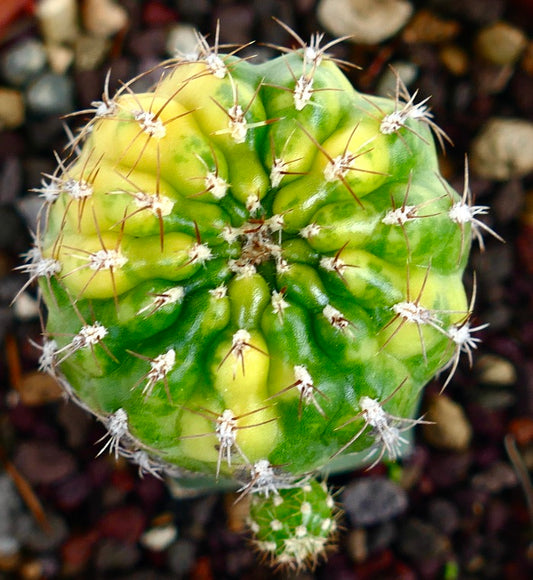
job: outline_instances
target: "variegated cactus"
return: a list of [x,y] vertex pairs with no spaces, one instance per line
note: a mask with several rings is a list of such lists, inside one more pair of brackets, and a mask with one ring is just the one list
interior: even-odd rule
[[406,432],[416,424],[421,388],[440,370],[452,375],[462,352],[470,356],[477,343],[470,322],[471,312],[461,280],[472,240],[488,227],[476,218],[487,209],[472,204],[467,180],[461,197],[439,175],[434,136],[442,143],[446,136],[435,124],[425,101],[415,102],[400,81],[393,99],[364,96],[356,92],[341,71],[317,34],[308,46],[292,32],[299,47],[258,66],[234,54],[224,55],[200,37],[197,53],[162,63],[160,79],[150,92],[136,93],[134,81],[92,105],[91,116],[53,175],[47,175],[39,192],[44,201],[40,228],[23,270],[39,281],[48,312],[40,368],[57,376],[71,397],[99,418],[110,431],[101,449],[132,458],[144,471],[222,486],[231,483],[243,494],[253,494],[251,524],[259,546],[275,562],[298,566],[320,558],[335,531],[335,506],[330,494],[312,475],[398,458],[407,442]]

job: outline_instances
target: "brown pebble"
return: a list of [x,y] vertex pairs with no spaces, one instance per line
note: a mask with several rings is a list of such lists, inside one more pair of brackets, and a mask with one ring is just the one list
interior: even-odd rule
[[346,539],[347,550],[352,559],[356,562],[364,562],[368,557],[367,534],[365,528],[357,528],[350,531]]
[[516,382],[517,376],[515,368],[513,364],[502,357],[491,354],[487,354],[477,359],[475,366],[475,370],[478,380],[483,384],[497,386],[511,386]]
[[24,374],[18,387],[18,391],[21,402],[25,405],[30,406],[36,406],[59,400],[63,397],[63,392],[61,387],[57,381],[49,375],[35,371]]
[[0,131],[4,129],[13,129],[23,125],[25,118],[25,108],[22,94],[17,90],[0,87]]
[[423,431],[426,441],[431,445],[437,448],[458,451],[465,451],[469,446],[472,435],[472,428],[461,406],[445,395],[431,396],[424,419],[436,423],[423,425]]
[[15,553],[10,553],[4,554],[0,553],[0,572],[11,572],[17,569],[20,563],[20,556],[19,551]]
[[[230,531],[237,533],[243,533],[247,528],[247,520],[249,516],[249,511],[251,499],[249,495],[239,498],[239,494],[226,494],[224,497],[224,504],[227,517],[227,524]],[[236,502],[237,498],[240,500]]]
[[82,7],[83,21],[86,31],[93,35],[105,38],[110,38],[118,32],[126,27],[128,23],[128,14],[124,8],[112,0],[85,0]]
[[19,575],[22,580],[41,580],[43,576],[42,573],[43,572],[41,563],[36,560],[31,560],[33,561],[25,562],[19,569]]
[[111,46],[111,42],[107,38],[90,35],[79,35],[76,40],[75,47],[75,64],[77,69],[82,71],[89,70],[93,70],[99,67],[106,57]]
[[476,51],[479,55],[490,63],[500,66],[513,65],[520,57],[527,45],[527,38],[524,32],[518,28],[507,23],[500,21],[484,28],[478,33],[475,44]]
[[464,49],[457,45],[453,44],[449,44],[442,47],[439,53],[440,60],[447,69],[450,72],[455,76],[463,76],[469,71],[469,59],[468,54]]
[[460,29],[460,25],[457,21],[442,19],[429,10],[422,9],[418,11],[403,31],[402,37],[404,41],[410,44],[421,43],[430,43],[435,44],[449,41],[458,35]]

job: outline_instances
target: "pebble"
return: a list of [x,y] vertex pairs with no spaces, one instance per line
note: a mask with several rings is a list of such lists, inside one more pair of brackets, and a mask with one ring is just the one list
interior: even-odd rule
[[169,569],[180,578],[184,575],[188,574],[192,569],[194,565],[196,557],[196,544],[189,539],[181,538],[176,541],[169,547],[167,555]]
[[94,546],[98,539],[98,533],[94,530],[90,530],[82,533],[72,535],[65,541],[61,547],[61,554],[63,566],[62,572],[66,576],[74,576],[86,568],[88,562],[92,554]]
[[342,493],[343,504],[347,514],[354,526],[367,526],[385,522],[401,514],[407,509],[408,501],[406,492],[396,484],[384,477],[367,477],[349,484]]
[[349,556],[356,562],[363,562],[368,558],[367,537],[367,533],[365,528],[355,528],[348,533],[346,540],[346,546]]
[[3,79],[12,86],[21,87],[40,74],[45,68],[47,61],[47,55],[43,44],[35,38],[28,38],[20,41],[4,52],[0,64],[0,69]]
[[527,445],[533,441],[533,418],[528,416],[518,416],[511,420],[509,424],[509,432],[516,441],[518,445],[523,446]]
[[74,60],[74,51],[72,48],[61,45],[53,45],[49,44],[46,48],[50,69],[55,73],[61,75],[65,74]]
[[426,471],[426,473],[432,484],[439,489],[444,489],[449,488],[463,481],[464,481],[472,462],[472,458],[470,453],[442,453],[433,452],[430,456]]
[[410,1],[402,0],[382,0],[378,3],[374,0],[322,0],[318,6],[317,13],[320,23],[336,36],[351,35],[350,41],[355,43],[368,44],[377,44],[393,36],[407,23],[413,12],[413,7]]
[[477,358],[474,368],[477,377],[480,383],[491,386],[511,386],[516,383],[517,379],[516,369],[512,363],[503,357],[493,354],[486,354]]
[[95,547],[94,562],[96,569],[102,572],[107,572],[113,570],[117,571],[122,570],[133,569],[141,557],[140,549],[135,545],[121,542],[114,539],[105,538],[99,541]]
[[48,552],[58,548],[68,535],[68,528],[64,518],[60,514],[53,512],[46,512],[46,521],[48,525],[46,532],[36,522],[33,516],[28,513],[23,514],[17,521],[17,526],[16,535],[20,542],[24,547],[36,552]]
[[66,76],[53,73],[46,73],[41,76],[28,87],[26,94],[26,99],[29,111],[34,114],[40,116],[55,116],[71,112],[73,108],[74,87],[72,78]]
[[98,529],[102,536],[113,539],[132,544],[138,541],[144,531],[146,523],[146,516],[141,508],[130,505],[121,505],[106,512],[100,519],[98,523]]
[[178,54],[186,55],[187,54],[193,54],[197,48],[198,43],[196,34],[197,30],[195,26],[184,23],[180,23],[171,27],[168,32],[166,44],[166,51],[169,56],[175,56]]
[[14,129],[19,127],[24,123],[25,117],[25,107],[22,93],[15,89],[0,87],[0,131],[7,129]]
[[177,539],[178,531],[174,524],[170,523],[164,525],[154,526],[143,533],[140,539],[140,543],[147,549],[158,552],[165,550]]
[[506,22],[500,21],[480,30],[475,41],[475,49],[479,56],[491,63],[499,66],[512,65],[516,63],[526,48],[527,44],[527,36],[522,30]]
[[[63,396],[63,392],[58,382],[52,376],[36,371],[30,371],[22,375],[21,382],[17,389],[22,404],[29,406],[37,406],[60,400]],[[19,303],[24,301],[25,293],[16,301],[17,309],[20,308]],[[38,310],[33,313],[33,318],[38,318]],[[16,315],[20,320],[20,314]]]
[[20,542],[15,534],[17,524],[23,513],[21,500],[11,479],[7,474],[0,473],[0,558],[16,556],[20,548]]
[[491,118],[471,144],[471,151],[469,156],[472,170],[482,177],[497,180],[505,180],[522,177],[533,171],[533,122],[515,118]]
[[128,23],[128,14],[124,8],[112,0],[84,0],[82,10],[84,27],[91,35],[107,38],[111,37],[121,30],[125,29]]
[[30,484],[51,484],[56,483],[74,472],[76,468],[76,463],[74,458],[69,452],[50,441],[44,441],[33,440],[21,442],[18,446],[15,454],[14,461],[17,467],[28,480]]
[[501,18],[506,8],[506,0],[467,0],[431,0],[430,5],[443,14],[449,14],[460,19],[479,25],[491,23]]
[[399,547],[401,552],[406,556],[416,562],[435,560],[442,562],[450,550],[450,544],[449,540],[445,534],[441,533],[433,526],[417,518],[410,518],[402,527],[399,534]]
[[98,36],[80,34],[76,39],[74,55],[74,62],[78,71],[93,70],[99,67],[105,59],[108,54],[111,44],[107,38]]
[[468,53],[461,46],[454,44],[447,44],[440,49],[439,54],[440,60],[447,70],[455,76],[463,76],[468,72],[470,65]]
[[419,71],[417,65],[411,62],[403,61],[394,61],[389,68],[385,69],[378,82],[376,89],[376,94],[385,97],[394,98],[397,85],[397,78],[398,76],[407,88],[415,81]]
[[501,461],[497,461],[491,465],[488,469],[473,476],[472,483],[475,488],[494,494],[498,493],[505,489],[515,487],[518,483],[515,471],[513,469],[509,464]]
[[437,497],[430,501],[428,508],[428,514],[430,521],[433,526],[444,534],[449,536],[459,529],[460,523],[460,513],[456,505],[451,501]]
[[402,34],[402,38],[407,44],[422,43],[441,43],[451,40],[457,36],[460,31],[460,24],[454,20],[446,20],[438,16],[429,10],[422,9],[417,12],[405,28]]
[[37,5],[35,13],[38,21],[46,44],[69,44],[75,41],[78,31],[78,5],[77,0],[41,0]]
[[424,438],[429,444],[439,449],[458,451],[464,451],[468,449],[472,435],[472,429],[464,412],[461,406],[445,395],[436,396],[430,397],[425,414],[425,420],[435,423],[433,424],[424,424],[423,427]]

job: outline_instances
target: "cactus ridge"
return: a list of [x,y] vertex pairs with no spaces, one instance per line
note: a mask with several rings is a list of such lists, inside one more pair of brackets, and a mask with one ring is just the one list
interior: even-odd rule
[[[26,286],[37,280],[49,313],[38,365],[58,378],[70,396],[98,417],[109,431],[100,449],[135,460],[141,473],[182,475],[205,474],[240,485],[241,493],[267,497],[270,511],[282,492],[305,502],[328,493],[306,477],[315,470],[365,463],[398,458],[407,444],[406,431],[424,420],[414,419],[422,387],[437,373],[448,370],[447,386],[464,352],[470,360],[485,325],[471,325],[475,293],[469,305],[461,280],[473,238],[483,247],[482,232],[500,237],[479,219],[488,209],[473,204],[466,168],[463,195],[454,191],[439,174],[434,136],[443,148],[448,136],[435,124],[426,100],[410,95],[398,76],[394,99],[359,95],[338,67],[352,66],[326,52],[342,39],[320,46],[324,35],[314,35],[308,44],[282,23],[300,47],[258,66],[232,52],[223,55],[216,31],[214,48],[200,35],[195,55],[179,55],[157,67],[161,77],[150,91],[135,93],[136,77],[110,96],[108,73],[102,98],[80,114],[91,118],[71,141],[67,155],[35,191],[44,200],[34,246],[19,270],[29,276]],[[258,540],[277,562],[304,562],[324,549],[333,530],[334,510],[330,505],[313,533],[290,525],[293,542],[267,535]]]

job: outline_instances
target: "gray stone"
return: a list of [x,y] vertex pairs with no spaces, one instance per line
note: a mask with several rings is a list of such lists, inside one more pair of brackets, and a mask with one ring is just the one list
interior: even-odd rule
[[364,44],[376,44],[394,35],[407,23],[413,12],[413,5],[406,0],[362,0],[322,0],[318,7],[318,17],[322,25],[335,35],[340,36],[349,35],[352,42]]
[[522,177],[533,171],[533,122],[515,118],[491,118],[472,143],[470,156],[471,166],[474,172],[483,177],[496,180],[505,180]]
[[45,68],[47,60],[47,56],[46,51],[42,43],[35,39],[30,38],[22,40],[6,51],[0,63],[0,68],[3,78],[11,85],[20,87],[26,84],[41,73]]
[[180,577],[190,572],[195,562],[196,556],[196,544],[190,540],[183,538],[184,539],[179,539],[170,546],[167,554],[168,564],[173,573]]
[[26,100],[28,108],[33,114],[45,116],[60,115],[72,111],[73,107],[73,97],[74,89],[73,80],[69,77],[52,73],[45,73],[29,86],[26,93]]
[[400,487],[385,477],[367,477],[351,484],[346,487],[342,495],[343,505],[353,525],[372,525],[388,521],[402,513],[406,510],[408,504],[407,493]]

